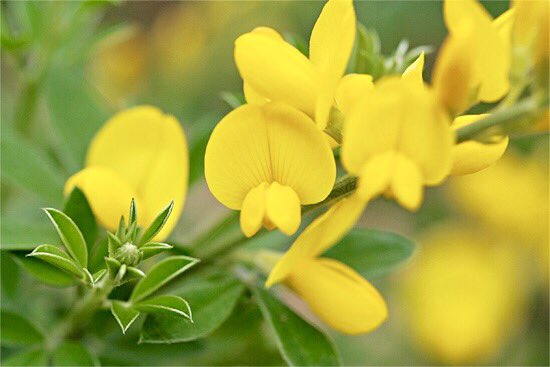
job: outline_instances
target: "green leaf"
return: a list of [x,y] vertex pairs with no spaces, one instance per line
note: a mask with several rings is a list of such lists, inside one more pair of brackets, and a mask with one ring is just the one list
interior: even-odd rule
[[87,246],[83,236],[73,220],[61,211],[51,208],[46,208],[44,210],[54,225],[64,245],[71,257],[77,261],[83,267],[87,267],[87,259],[88,255],[87,250]]
[[139,269],[134,267],[129,266],[127,269],[127,280],[138,279],[145,277],[145,273]]
[[143,257],[142,259],[144,260],[160,253],[164,251],[169,250],[173,248],[174,247],[170,245],[165,243],[155,242],[149,242],[140,247],[140,249],[143,253]]
[[2,366],[19,366],[17,367],[26,366],[46,366],[48,362],[48,357],[46,351],[39,349],[29,350],[23,351],[11,356],[5,360],[2,361]]
[[366,278],[370,278],[384,275],[394,271],[397,267],[410,258],[414,251],[414,243],[410,240],[400,235],[394,233],[369,229],[354,229],[343,239],[338,244],[327,251],[324,256],[338,260],[350,266]]
[[122,330],[123,334],[125,334],[127,330],[131,325],[138,317],[140,313],[134,309],[128,304],[124,302],[113,300],[111,306],[111,311],[116,320],[120,326]]
[[142,300],[185,271],[197,263],[200,260],[185,256],[174,256],[162,260],[153,266],[147,275],[134,288],[130,298],[131,301],[136,302]]
[[18,293],[20,280],[20,272],[18,267],[12,256],[9,252],[0,252],[0,274],[1,292],[2,296],[8,298],[6,299],[11,299]]
[[209,280],[193,281],[175,293],[180,296],[185,297],[193,309],[193,323],[184,318],[158,314],[148,315],[144,323],[141,334],[140,342],[147,343],[169,343],[186,342],[207,336],[217,329],[232,313],[244,290],[244,286],[231,276],[226,275]]
[[278,348],[285,361],[291,366],[335,366],[340,364],[339,358],[334,346],[327,336],[297,315],[262,287],[254,287],[253,292],[262,313],[272,330],[275,336]]
[[106,264],[110,277],[114,279],[118,273],[121,266],[120,262],[114,258],[108,257],[106,257],[105,260]]
[[59,240],[55,230],[45,218],[41,221],[28,223],[16,221],[14,219],[2,217],[0,224],[0,236],[1,240],[0,247],[1,250],[31,250],[41,243],[57,243]]
[[129,223],[131,224],[136,222],[137,220],[137,213],[136,206],[134,198],[132,198],[130,206],[129,217]]
[[244,95],[242,93],[240,94],[232,92],[228,92],[226,91],[220,93],[220,97],[223,101],[227,103],[227,105],[233,109],[234,109],[246,103]]
[[0,170],[2,178],[15,186],[19,187],[51,204],[57,204],[61,202],[64,182],[66,177],[47,157],[46,153],[31,145],[16,133],[10,131],[4,124],[0,136],[0,154],[2,158],[0,164]]
[[67,273],[41,260],[22,256],[15,256],[14,258],[18,264],[31,274],[35,278],[39,281],[52,286],[61,287],[67,287],[75,284],[75,278]]
[[31,345],[41,343],[44,339],[43,335],[31,322],[31,321],[18,314],[2,309],[0,312],[0,318],[2,322],[0,324],[0,333],[1,337],[0,341],[1,345],[6,346]]
[[173,315],[187,318],[192,321],[192,311],[187,301],[180,297],[173,295],[162,295],[157,297],[145,300],[134,304],[134,308],[139,311],[146,313],[151,313],[155,314],[157,313]]
[[162,228],[170,215],[174,205],[173,200],[167,207],[163,209],[161,213],[155,218],[151,224],[143,234],[139,243],[142,244],[149,242]]
[[53,361],[55,366],[95,366],[99,365],[97,359],[81,342],[73,341],[65,341],[62,345],[58,347],[53,356]]
[[31,257],[37,258],[50,264],[62,270],[74,275],[78,277],[83,277],[84,273],[83,269],[77,264],[64,252],[56,246],[46,244],[38,246],[34,251],[26,256]]
[[98,282],[106,275],[107,271],[107,269],[102,269],[93,274],[92,279],[93,277],[93,282],[94,284]]
[[97,238],[98,232],[98,227],[93,212],[85,195],[78,187],[75,187],[67,199],[65,203],[63,212],[69,217],[73,219],[75,223],[81,232],[88,247],[88,253],[91,253],[92,248]]
[[[106,110],[106,105],[98,103],[101,97],[93,95],[92,90],[80,73],[62,69],[58,71],[54,68],[48,75],[46,83],[46,99],[52,118],[52,124],[61,143],[58,147],[60,156],[69,171],[76,171],[84,166],[84,161],[88,146],[93,137],[105,121],[109,115]],[[66,96],[71,96],[69,104]]]
[[122,245],[122,244],[118,237],[110,232],[107,232],[108,242],[108,250],[109,256],[114,257],[117,249]]

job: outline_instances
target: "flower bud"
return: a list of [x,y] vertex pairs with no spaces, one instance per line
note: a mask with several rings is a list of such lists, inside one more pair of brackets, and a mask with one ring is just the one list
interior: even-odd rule
[[142,256],[141,252],[136,245],[128,242],[121,246],[116,250],[115,257],[118,260],[122,263],[130,266],[135,265],[140,261]]

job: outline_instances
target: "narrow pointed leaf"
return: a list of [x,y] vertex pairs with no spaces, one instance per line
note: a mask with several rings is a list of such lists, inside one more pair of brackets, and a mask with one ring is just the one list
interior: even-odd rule
[[162,295],[157,297],[145,300],[134,304],[134,308],[145,313],[157,313],[178,316],[187,318],[192,321],[192,314],[191,309],[187,301],[180,297],[173,295]]
[[0,340],[1,345],[6,346],[31,345],[42,342],[45,336],[26,318],[18,314],[5,310],[0,310],[0,317],[2,321],[0,324],[0,334],[3,336]]
[[51,245],[40,245],[31,253],[26,256],[37,258],[46,262],[60,269],[76,276],[80,277],[84,276],[84,272],[82,268],[72,259],[64,252],[59,248],[55,246]]
[[83,267],[87,267],[87,258],[88,256],[86,243],[82,234],[72,219],[62,212],[52,208],[47,208],[45,211],[54,225],[63,243],[71,257],[77,261]]
[[135,287],[130,298],[131,301],[136,302],[146,298],[167,283],[197,263],[200,260],[185,256],[174,256],[163,260],[153,266],[146,277],[141,280]]
[[140,279],[146,276],[144,272],[137,268],[133,267],[128,267],[127,270],[127,278],[128,280],[135,279]]
[[143,234],[139,244],[141,244],[149,242],[162,228],[170,215],[174,205],[173,200],[153,221],[151,224]]
[[130,206],[129,219],[129,223],[131,224],[136,222],[137,220],[137,212],[134,198],[132,198]]
[[113,258],[109,257],[106,257],[105,260],[109,274],[110,277],[114,279],[117,275],[121,266],[121,263],[117,260]]
[[96,283],[100,281],[106,274],[107,273],[107,269],[102,269],[93,274],[93,282]]
[[332,342],[320,331],[305,321],[268,292],[262,286],[253,288],[253,293],[257,301],[263,315],[275,335],[278,348],[282,356],[290,366],[336,366],[340,364],[339,358]]
[[192,341],[209,335],[217,329],[229,318],[244,290],[244,286],[237,280],[230,275],[224,274],[212,279],[194,281],[175,291],[176,295],[183,297],[188,301],[193,310],[193,323],[185,318],[178,318],[164,314],[148,314],[141,332],[140,343],[176,343]]
[[114,300],[116,301],[112,301],[111,307],[111,311],[117,322],[122,330],[123,334],[125,334],[127,330],[135,320],[136,320],[140,313],[124,302]]
[[169,250],[173,248],[174,247],[170,245],[165,243],[155,242],[149,242],[140,247],[140,249],[143,253],[143,260],[144,260],[160,253],[164,251]]
[[88,247],[88,253],[90,253],[98,235],[98,227],[93,212],[85,195],[78,187],[75,187],[67,199],[65,203],[63,211],[68,217],[72,218],[81,232]]
[[124,221],[124,216],[121,216],[118,227],[116,233],[115,233],[118,238],[120,238],[124,237],[126,228],[125,219]]
[[22,256],[17,254],[14,258],[17,263],[37,280],[48,285],[58,287],[67,287],[75,285],[76,280],[73,276],[65,272],[50,264],[36,258]]
[[114,257],[116,251],[122,244],[117,236],[111,233],[112,232],[107,232],[108,238],[108,248],[109,256]]

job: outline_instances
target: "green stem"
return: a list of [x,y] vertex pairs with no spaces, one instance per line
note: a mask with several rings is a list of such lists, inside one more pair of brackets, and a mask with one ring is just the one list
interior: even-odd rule
[[487,117],[476,122],[458,129],[456,132],[456,136],[457,144],[475,138],[488,129],[495,126],[508,124],[519,121],[527,117],[529,117],[539,112],[542,107],[547,107],[548,101],[546,101],[541,105],[535,98],[527,98],[512,106],[504,109],[498,110],[491,114]]
[[106,275],[103,280],[97,284],[82,297],[75,304],[67,314],[53,329],[48,339],[47,348],[52,351],[56,349],[64,340],[79,333],[91,320],[95,313],[101,309],[108,296],[116,285],[113,279]]

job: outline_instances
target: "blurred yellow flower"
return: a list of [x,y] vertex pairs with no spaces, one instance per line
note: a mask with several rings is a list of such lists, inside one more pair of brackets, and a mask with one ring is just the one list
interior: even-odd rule
[[127,102],[133,96],[139,92],[144,83],[145,73],[147,66],[147,39],[143,33],[136,27],[129,27],[103,40],[95,49],[91,57],[90,70],[90,80],[98,89],[103,96],[114,106],[120,106]]
[[549,30],[550,4],[545,0],[513,0],[512,7],[516,13],[516,20],[513,27],[513,42],[514,52],[519,54],[520,57],[533,59],[534,63],[543,62],[548,59],[549,51],[548,39],[549,35]]
[[153,106],[138,106],[118,113],[109,120],[96,135],[90,144],[86,160],[86,167],[69,178],[65,186],[65,194],[69,194],[75,186],[79,187],[85,194],[99,222],[109,230],[115,230],[122,215],[126,216],[131,199],[135,199],[139,211],[138,224],[143,227],[149,225],[158,213],[173,200],[174,206],[172,213],[164,227],[155,238],[155,240],[165,239],[176,225],[184,205],[187,188],[188,170],[188,150],[184,131],[178,121],[172,116],[164,114]]
[[541,264],[543,273],[548,277],[549,215],[549,182],[547,165],[532,159],[524,159],[511,155],[507,155],[493,166],[477,174],[453,179],[449,186],[452,198],[459,207],[478,221],[492,228],[498,233],[502,233],[530,247],[536,251]]
[[292,235],[298,228],[301,221],[301,204],[312,204],[323,200],[332,189],[336,174],[336,166],[330,146],[324,136],[307,115],[283,103],[271,102],[263,105],[250,104],[239,107],[223,118],[214,130],[208,143],[205,155],[205,177],[212,194],[223,204],[232,209],[241,210],[241,228],[244,234],[249,237],[255,234],[263,225],[270,229],[277,227],[285,234]]
[[486,232],[480,233],[470,228],[458,227],[453,223],[434,229],[420,242],[423,246],[410,268],[402,277],[402,301],[404,314],[412,329],[412,340],[417,343],[434,358],[444,363],[457,364],[487,363],[491,360],[518,326],[524,321],[529,290],[528,281],[528,274],[521,251],[494,236],[488,236]]
[[403,206],[410,210],[416,210],[422,202],[423,186],[440,184],[450,172],[452,161],[452,150],[454,139],[447,116],[440,108],[430,90],[410,82],[409,78],[390,77],[377,82],[372,92],[362,98],[347,118],[344,128],[342,151],[342,162],[347,171],[359,178],[357,191],[361,199],[366,203],[377,195],[384,194],[394,197]]
[[510,26],[514,16],[509,10],[494,21],[486,10],[475,0],[444,0],[444,16],[449,35],[443,45],[436,61],[432,78],[435,91],[440,103],[448,109],[453,115],[464,111],[474,101],[493,102],[503,97],[509,90],[509,75],[511,58],[510,51]]
[[245,95],[249,103],[264,103],[269,100],[284,102],[302,111],[312,118],[321,130],[325,129],[334,100],[335,90],[346,69],[355,38],[356,26],[355,14],[351,0],[329,0],[325,5],[313,29],[310,40],[309,59],[288,43],[273,29],[261,27],[239,37],[235,43],[235,60],[244,83]]
[[309,225],[275,266],[268,278],[265,286],[269,287],[276,283],[283,282],[293,289],[326,324],[339,331],[348,334],[358,334],[372,331],[385,321],[388,313],[385,301],[376,289],[366,280],[351,268],[340,262],[332,259],[319,257],[325,251],[336,244],[354,224],[360,215],[364,206],[361,201],[352,197],[340,201]]
[[[485,142],[481,142],[473,140],[466,141],[455,145],[453,149],[453,163],[451,175],[462,175],[474,173],[482,170],[493,164],[502,157],[508,145],[509,140],[507,136],[493,136]],[[455,131],[460,128],[466,126],[489,115],[480,114],[482,115],[465,115],[457,117],[453,122],[452,127]]]

